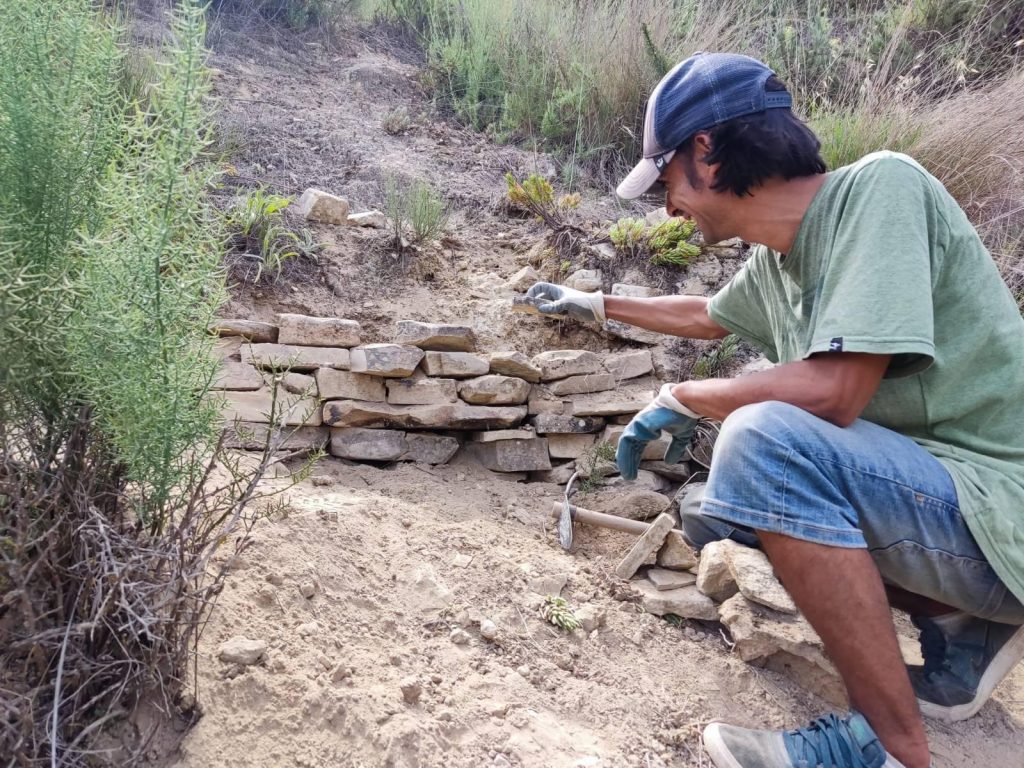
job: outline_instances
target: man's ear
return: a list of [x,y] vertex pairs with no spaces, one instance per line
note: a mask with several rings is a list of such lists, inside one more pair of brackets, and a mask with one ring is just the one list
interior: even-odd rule
[[700,131],[694,135],[692,147],[695,169],[705,186],[713,186],[720,163],[709,164],[706,159],[713,149],[713,144],[710,134],[705,131]]

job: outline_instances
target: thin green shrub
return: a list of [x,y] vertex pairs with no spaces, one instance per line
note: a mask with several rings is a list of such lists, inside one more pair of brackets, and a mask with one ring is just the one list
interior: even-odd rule
[[439,237],[447,223],[448,215],[448,207],[441,195],[427,182],[420,179],[404,180],[394,175],[387,175],[383,183],[383,194],[385,202],[385,210],[392,229],[392,244],[399,252],[403,252],[410,246],[429,242]]
[[647,258],[652,265],[684,268],[701,255],[701,248],[698,244],[691,242],[697,232],[696,224],[691,220],[674,217],[654,226],[648,226],[644,218],[621,218],[609,231],[609,238],[618,251],[632,257],[640,255]]
[[223,218],[226,235],[229,262],[241,263],[245,278],[258,282],[266,272],[279,277],[287,261],[303,257],[314,260],[322,245],[316,242],[308,229],[291,229],[284,220],[283,212],[292,202],[291,198],[266,193],[261,187],[249,192],[230,206]]

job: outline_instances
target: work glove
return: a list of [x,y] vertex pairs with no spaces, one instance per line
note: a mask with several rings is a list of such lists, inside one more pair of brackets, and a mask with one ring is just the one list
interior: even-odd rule
[[538,304],[537,308],[542,314],[555,315],[568,315],[578,320],[601,323],[606,320],[603,292],[589,293],[550,283],[541,282],[533,285],[526,293],[527,298],[545,300],[549,303]]
[[700,416],[679,402],[672,394],[673,384],[664,384],[656,398],[634,417],[626,427],[619,440],[616,452],[616,462],[621,475],[628,480],[636,479],[641,458],[647,443],[659,438],[662,431],[668,433],[672,438],[664,458],[665,463],[674,464],[682,458],[690,443]]

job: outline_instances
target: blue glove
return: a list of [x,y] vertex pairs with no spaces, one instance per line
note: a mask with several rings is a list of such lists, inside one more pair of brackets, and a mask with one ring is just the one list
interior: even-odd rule
[[526,293],[526,297],[548,301],[536,307],[544,315],[566,315],[584,321],[602,323],[606,320],[603,295],[601,291],[590,293],[584,292],[564,286],[542,282],[533,285]]
[[642,455],[647,444],[659,438],[662,430],[673,437],[663,459],[668,464],[677,463],[683,456],[690,443],[700,416],[679,402],[671,393],[673,384],[665,384],[655,399],[630,421],[620,438],[616,452],[616,462],[622,476],[629,481],[636,478]]

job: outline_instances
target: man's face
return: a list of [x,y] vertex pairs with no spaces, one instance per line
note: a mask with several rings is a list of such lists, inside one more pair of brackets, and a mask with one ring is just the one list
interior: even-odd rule
[[708,148],[699,133],[692,152],[677,151],[659,179],[666,187],[666,210],[669,216],[691,219],[697,224],[707,243],[715,243],[735,236],[729,217],[731,193],[721,193],[711,189],[717,165],[709,166],[701,161]]

